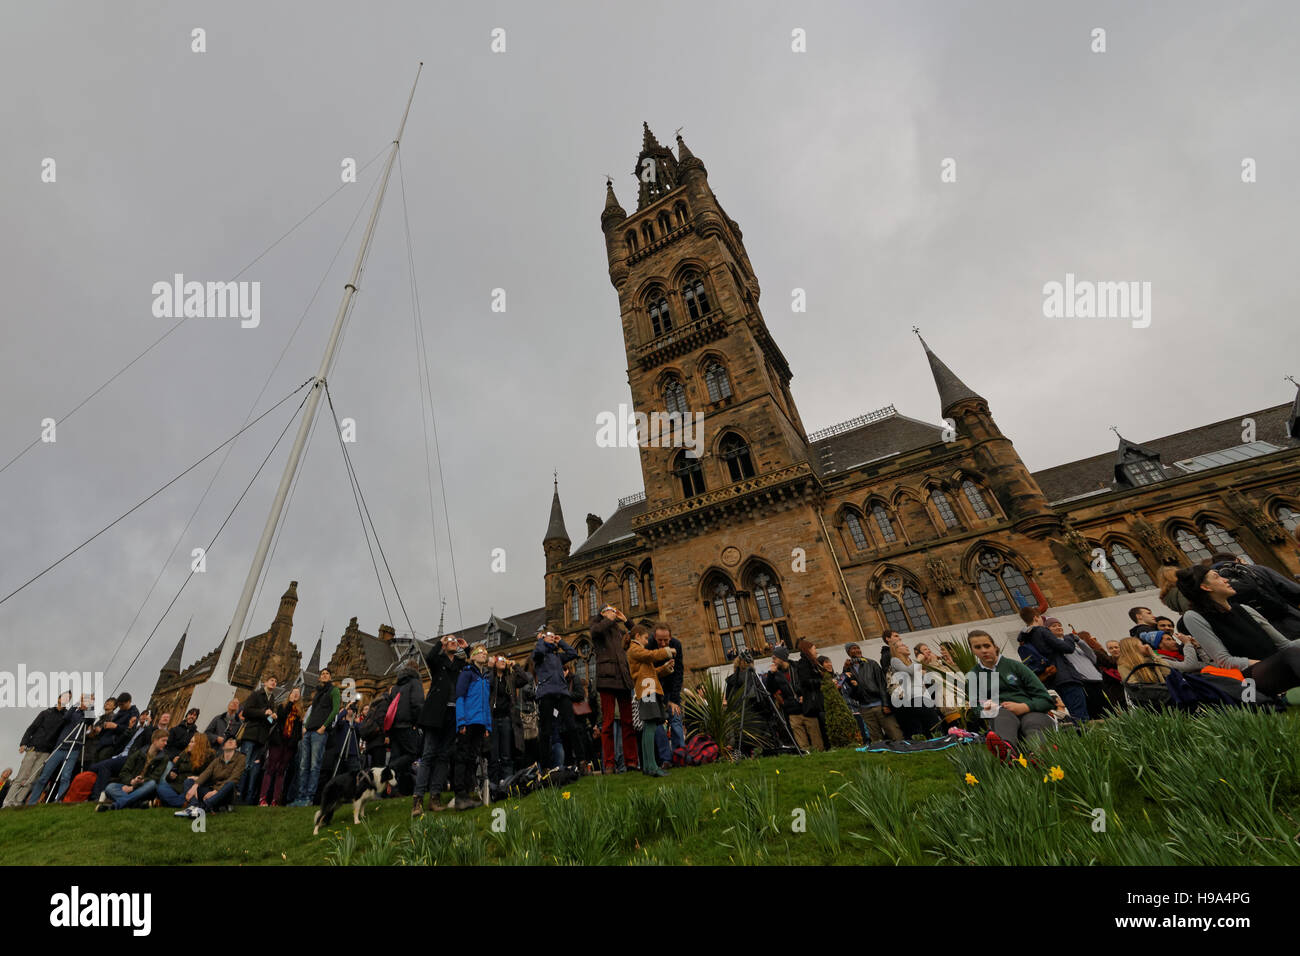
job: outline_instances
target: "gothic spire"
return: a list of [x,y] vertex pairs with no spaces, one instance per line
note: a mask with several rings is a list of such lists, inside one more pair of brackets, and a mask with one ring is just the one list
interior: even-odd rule
[[961,381],[929,347],[921,336],[919,330],[914,327],[913,329],[925,350],[940,399],[941,413],[946,415],[953,406],[964,400],[975,399],[981,401],[985,400]]
[[605,204],[601,217],[602,227],[610,221],[620,221],[626,218],[626,212],[617,199],[612,186],[612,180],[607,177],[607,192]]
[[556,475],[554,480],[553,497],[551,506],[550,517],[543,543],[551,541],[562,541],[566,544],[572,543],[566,531],[560,500],[558,494],[558,476]]
[[182,657],[187,634],[188,624],[186,630],[181,636],[175,648],[162,669],[165,672],[171,672],[180,673]]
[[656,201],[678,185],[677,160],[671,150],[660,144],[646,123],[643,123],[643,146],[632,174],[638,179],[638,210],[642,209]]

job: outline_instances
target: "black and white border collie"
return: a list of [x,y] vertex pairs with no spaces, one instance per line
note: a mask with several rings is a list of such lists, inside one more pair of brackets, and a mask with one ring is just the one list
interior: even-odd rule
[[390,783],[396,784],[396,776],[387,766],[372,769],[339,774],[329,781],[322,792],[321,805],[315,814],[313,835],[317,835],[321,826],[329,824],[335,811],[340,807],[350,802],[353,809],[353,824],[360,824],[367,803],[382,796]]

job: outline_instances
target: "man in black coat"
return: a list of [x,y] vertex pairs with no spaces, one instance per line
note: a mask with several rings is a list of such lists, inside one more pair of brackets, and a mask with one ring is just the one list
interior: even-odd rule
[[64,720],[71,693],[66,690],[58,699],[55,706],[46,709],[37,715],[20,739],[20,752],[23,756],[18,773],[14,779],[5,801],[5,806],[20,806],[27,798],[31,785],[37,778],[50,754],[58,743],[57,734]]
[[449,634],[428,650],[425,658],[431,677],[431,684],[418,718],[418,725],[424,729],[424,739],[413,797],[412,816],[417,817],[423,815],[425,794],[429,794],[429,808],[438,812],[445,809],[441,796],[449,776],[456,739],[456,683],[460,670],[465,666],[467,641]]
[[[245,757],[245,768],[238,787],[241,801],[247,804],[256,802],[257,789],[262,767],[261,753],[268,739],[271,722],[274,717],[274,696],[278,681],[274,676],[266,676],[261,687],[254,690],[245,700],[242,708],[244,723],[238,749]],[[190,722],[188,714],[185,721]]]
[[239,706],[239,699],[232,699],[224,712],[213,717],[203,732],[208,736],[210,744],[215,752],[221,749],[225,739],[235,737],[240,727]]
[[376,714],[380,731],[395,695],[398,703],[393,722],[386,734],[389,744],[389,754],[388,765],[401,782],[410,776],[410,768],[421,751],[420,733],[415,726],[425,705],[425,695],[415,661],[411,660],[403,664],[394,687],[390,694],[384,701],[384,712]]

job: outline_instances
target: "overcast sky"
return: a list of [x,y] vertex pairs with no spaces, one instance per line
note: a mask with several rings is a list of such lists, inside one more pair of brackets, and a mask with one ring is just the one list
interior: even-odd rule
[[[595,416],[630,400],[616,295],[608,282],[600,218],[607,172],[630,212],[643,119],[667,145],[679,126],[743,237],[762,286],[765,319],[794,370],[793,392],[810,430],[892,403],[906,415],[937,422],[937,397],[911,326],[982,396],[1032,469],[1111,449],[1111,424],[1138,441],[1291,400],[1284,374],[1299,374],[1295,296],[1300,14],[1292,3],[666,3],[71,3],[9,4],[0,38],[0,87],[6,91],[0,189],[4,346],[0,361],[0,465],[139,353],[172,323],[151,314],[155,281],[229,279],[339,186],[342,159],[370,160],[392,140],[418,61],[426,62],[402,147],[406,200],[430,362],[459,598],[436,471],[431,520],[400,182],[395,174],[346,339],[329,382],[340,415],[357,419],[353,461],[414,628],[432,634],[443,595],[451,628],[539,606],[553,468],[575,546],[589,510],[605,517],[642,483],[635,450],[597,448]],[[263,412],[315,372],[361,233],[351,225],[382,165],[378,161],[241,277],[262,283],[260,326],[244,330],[236,319],[192,319],[0,475],[0,595],[8,593],[239,429],[323,277],[325,283],[256,408]],[[286,423],[296,398],[239,440],[189,529],[180,535],[221,460],[215,457],[0,608],[1,670],[103,669],[126,636],[108,679],[111,691],[187,576],[192,548],[206,545]],[[305,656],[323,626],[327,658],[352,615],[372,634],[386,617],[325,405],[247,633],[264,631],[289,580],[300,581],[295,637]],[[217,644],[229,623],[288,448],[287,437],[122,685],[143,700],[191,615],[185,665]],[[1042,286],[1066,276],[1152,283],[1152,322],[1044,318]],[[15,743],[31,712],[2,709],[0,737]],[[808,312],[791,313],[791,289],[806,289]],[[957,182],[940,182],[940,162],[956,159]],[[492,548],[506,549],[506,573],[491,572]],[[491,312],[492,289],[506,289],[507,311]],[[206,53],[191,52],[193,28],[206,29]],[[1257,161],[1257,183],[1241,182],[1245,157]],[[806,53],[791,52],[793,29],[806,30]],[[40,181],[44,158],[56,160],[56,182]],[[1095,27],[1106,29],[1106,52],[1091,52]],[[495,27],[505,29],[506,52],[489,49]]]

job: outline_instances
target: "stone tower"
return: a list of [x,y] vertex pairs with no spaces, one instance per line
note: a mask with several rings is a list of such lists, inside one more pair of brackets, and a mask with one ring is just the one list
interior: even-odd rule
[[545,587],[545,601],[547,616],[550,621],[563,621],[563,583],[560,576],[556,571],[556,564],[570,555],[571,543],[565,525],[558,493],[558,477],[553,484],[553,496],[548,524],[543,541],[543,546],[546,562]]
[[[634,171],[638,184],[638,206],[629,217],[608,185],[601,225],[605,235],[610,279],[618,293],[634,410],[647,416],[640,453],[647,508],[632,524],[653,549],[661,618],[687,633],[715,636],[702,642],[714,664],[720,647],[736,646],[735,632],[718,641],[731,595],[744,602],[760,590],[757,607],[781,612],[782,628],[751,627],[744,635],[745,646],[761,651],[778,630],[794,636],[833,624],[838,633],[849,623],[820,518],[821,491],[816,462],[789,389],[791,372],[759,309],[759,285],[745,249],[739,225],[726,214],[710,187],[705,166],[679,138],[676,157],[646,128]],[[718,596],[722,598],[723,618],[711,617]]]

